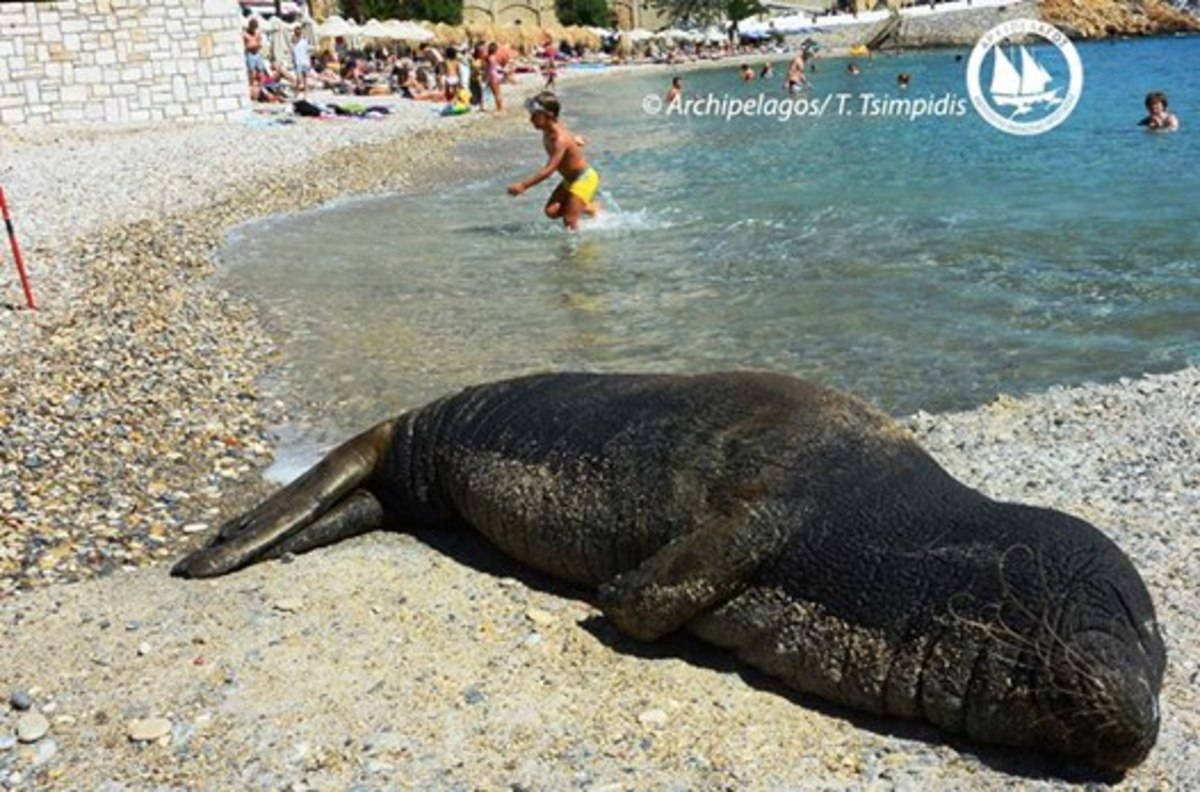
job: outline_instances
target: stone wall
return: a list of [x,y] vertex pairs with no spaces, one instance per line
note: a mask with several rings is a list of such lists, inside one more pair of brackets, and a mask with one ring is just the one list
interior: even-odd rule
[[554,0],[465,0],[463,12],[463,21],[465,25],[494,26],[521,25],[532,28],[555,27],[559,26]]
[[0,126],[81,125],[105,123],[144,124],[174,120],[223,121],[250,107],[241,37],[241,15],[236,0],[37,0],[0,3]]

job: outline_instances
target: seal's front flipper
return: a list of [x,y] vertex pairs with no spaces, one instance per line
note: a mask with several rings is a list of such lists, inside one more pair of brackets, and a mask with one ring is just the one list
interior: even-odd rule
[[747,579],[761,561],[771,556],[782,544],[784,536],[779,527],[754,518],[748,507],[743,506],[732,514],[723,514],[671,542],[630,572],[619,575],[599,588],[599,607],[622,632],[641,640],[653,640],[679,628],[700,613],[733,597],[745,587]]
[[372,505],[349,495],[362,488],[371,480],[385,452],[390,446],[394,423],[389,421],[380,424],[339,446],[297,480],[277,492],[257,507],[224,525],[211,545],[186,556],[171,569],[172,575],[183,577],[212,577],[234,571],[264,558],[275,557],[285,552],[299,552],[298,547],[307,549],[376,528],[382,520],[382,510],[371,495]]

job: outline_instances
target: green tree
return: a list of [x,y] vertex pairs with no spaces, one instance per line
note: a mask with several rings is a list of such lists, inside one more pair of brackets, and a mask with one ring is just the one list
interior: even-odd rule
[[726,5],[726,15],[731,22],[738,23],[745,19],[765,12],[766,9],[756,0],[727,0]]
[[561,24],[568,26],[573,25],[607,27],[611,24],[611,12],[607,0],[556,0],[556,13]]
[[736,22],[764,12],[763,6],[756,0],[651,0],[655,7],[671,19],[673,24],[686,23],[705,25],[721,22],[727,19]]
[[402,10],[400,16],[404,18],[419,19],[437,23],[444,23],[452,25],[461,25],[463,18],[463,0],[404,0],[401,4]]
[[386,19],[394,18],[407,19],[416,19],[457,25],[461,24],[463,16],[463,0],[342,0],[342,8],[347,18],[352,18],[360,22],[364,22],[371,18]]

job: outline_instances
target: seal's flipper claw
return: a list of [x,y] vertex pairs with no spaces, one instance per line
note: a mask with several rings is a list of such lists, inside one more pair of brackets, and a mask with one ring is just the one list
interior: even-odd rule
[[[212,544],[181,559],[171,570],[172,575],[182,577],[212,577],[234,571],[264,558],[275,557],[293,547],[309,548],[376,527],[382,520],[382,510],[372,496],[373,509],[348,496],[368,483],[373,477],[384,452],[390,445],[394,423],[389,421],[377,425],[333,450],[314,467],[254,509],[222,526]],[[329,516],[329,521],[302,539],[305,530]],[[359,530],[351,524],[354,519],[366,520],[369,527]],[[347,502],[351,505],[339,512],[338,507]]]
[[731,514],[722,514],[671,542],[632,571],[618,576],[600,587],[598,605],[621,631],[639,640],[653,640],[680,628],[701,612],[724,602],[745,588],[748,577],[763,559],[770,557],[782,543],[785,532],[755,519],[747,506],[743,504]]

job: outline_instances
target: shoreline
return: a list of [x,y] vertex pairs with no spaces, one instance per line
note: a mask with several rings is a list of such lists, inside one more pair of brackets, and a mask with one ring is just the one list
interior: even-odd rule
[[[260,474],[274,454],[268,429],[288,408],[259,394],[257,379],[276,362],[273,342],[250,301],[215,289],[213,254],[232,228],[250,220],[319,206],[340,198],[426,184],[465,138],[503,133],[491,117],[422,120],[415,111],[394,126],[235,128],[205,142],[206,127],[76,136],[42,147],[21,143],[25,159],[8,167],[21,191],[32,183],[46,192],[13,208],[42,312],[0,312],[0,473],[0,552],[0,661],[8,690],[26,690],[51,721],[50,736],[27,746],[0,746],[0,787],[62,781],[91,789],[109,782],[271,787],[293,782],[320,787],[521,783],[529,788],[599,785],[767,788],[820,777],[840,783],[1007,785],[1011,773],[1054,773],[1047,761],[941,742],[935,732],[888,721],[875,728],[843,713],[792,701],[761,678],[743,679],[729,660],[682,641],[661,649],[632,647],[595,624],[590,604],[500,562],[465,539],[423,541],[397,534],[367,536],[285,564],[266,563],[230,579],[193,584],[169,579],[163,564],[269,489]],[[1170,651],[1160,746],[1126,781],[1133,786],[1200,784],[1200,626],[1190,600],[1200,573],[1200,366],[1170,373],[996,400],[970,412],[914,416],[904,421],[949,471],[992,496],[1061,508],[1096,522],[1135,559],[1157,603]],[[170,720],[170,733],[146,746],[128,741],[126,721],[154,715]],[[83,232],[68,217],[28,223],[24,207],[82,206]],[[181,192],[171,181],[192,168],[186,157],[219,167]],[[112,146],[129,160],[70,175]],[[0,712],[0,740],[14,731],[20,712]],[[516,92],[506,125],[524,124]],[[262,153],[261,143],[309,148]],[[205,156],[228,144],[239,156]],[[3,276],[5,300],[21,292]],[[735,58],[698,67],[734,67]],[[422,725],[394,713],[421,713]]]

